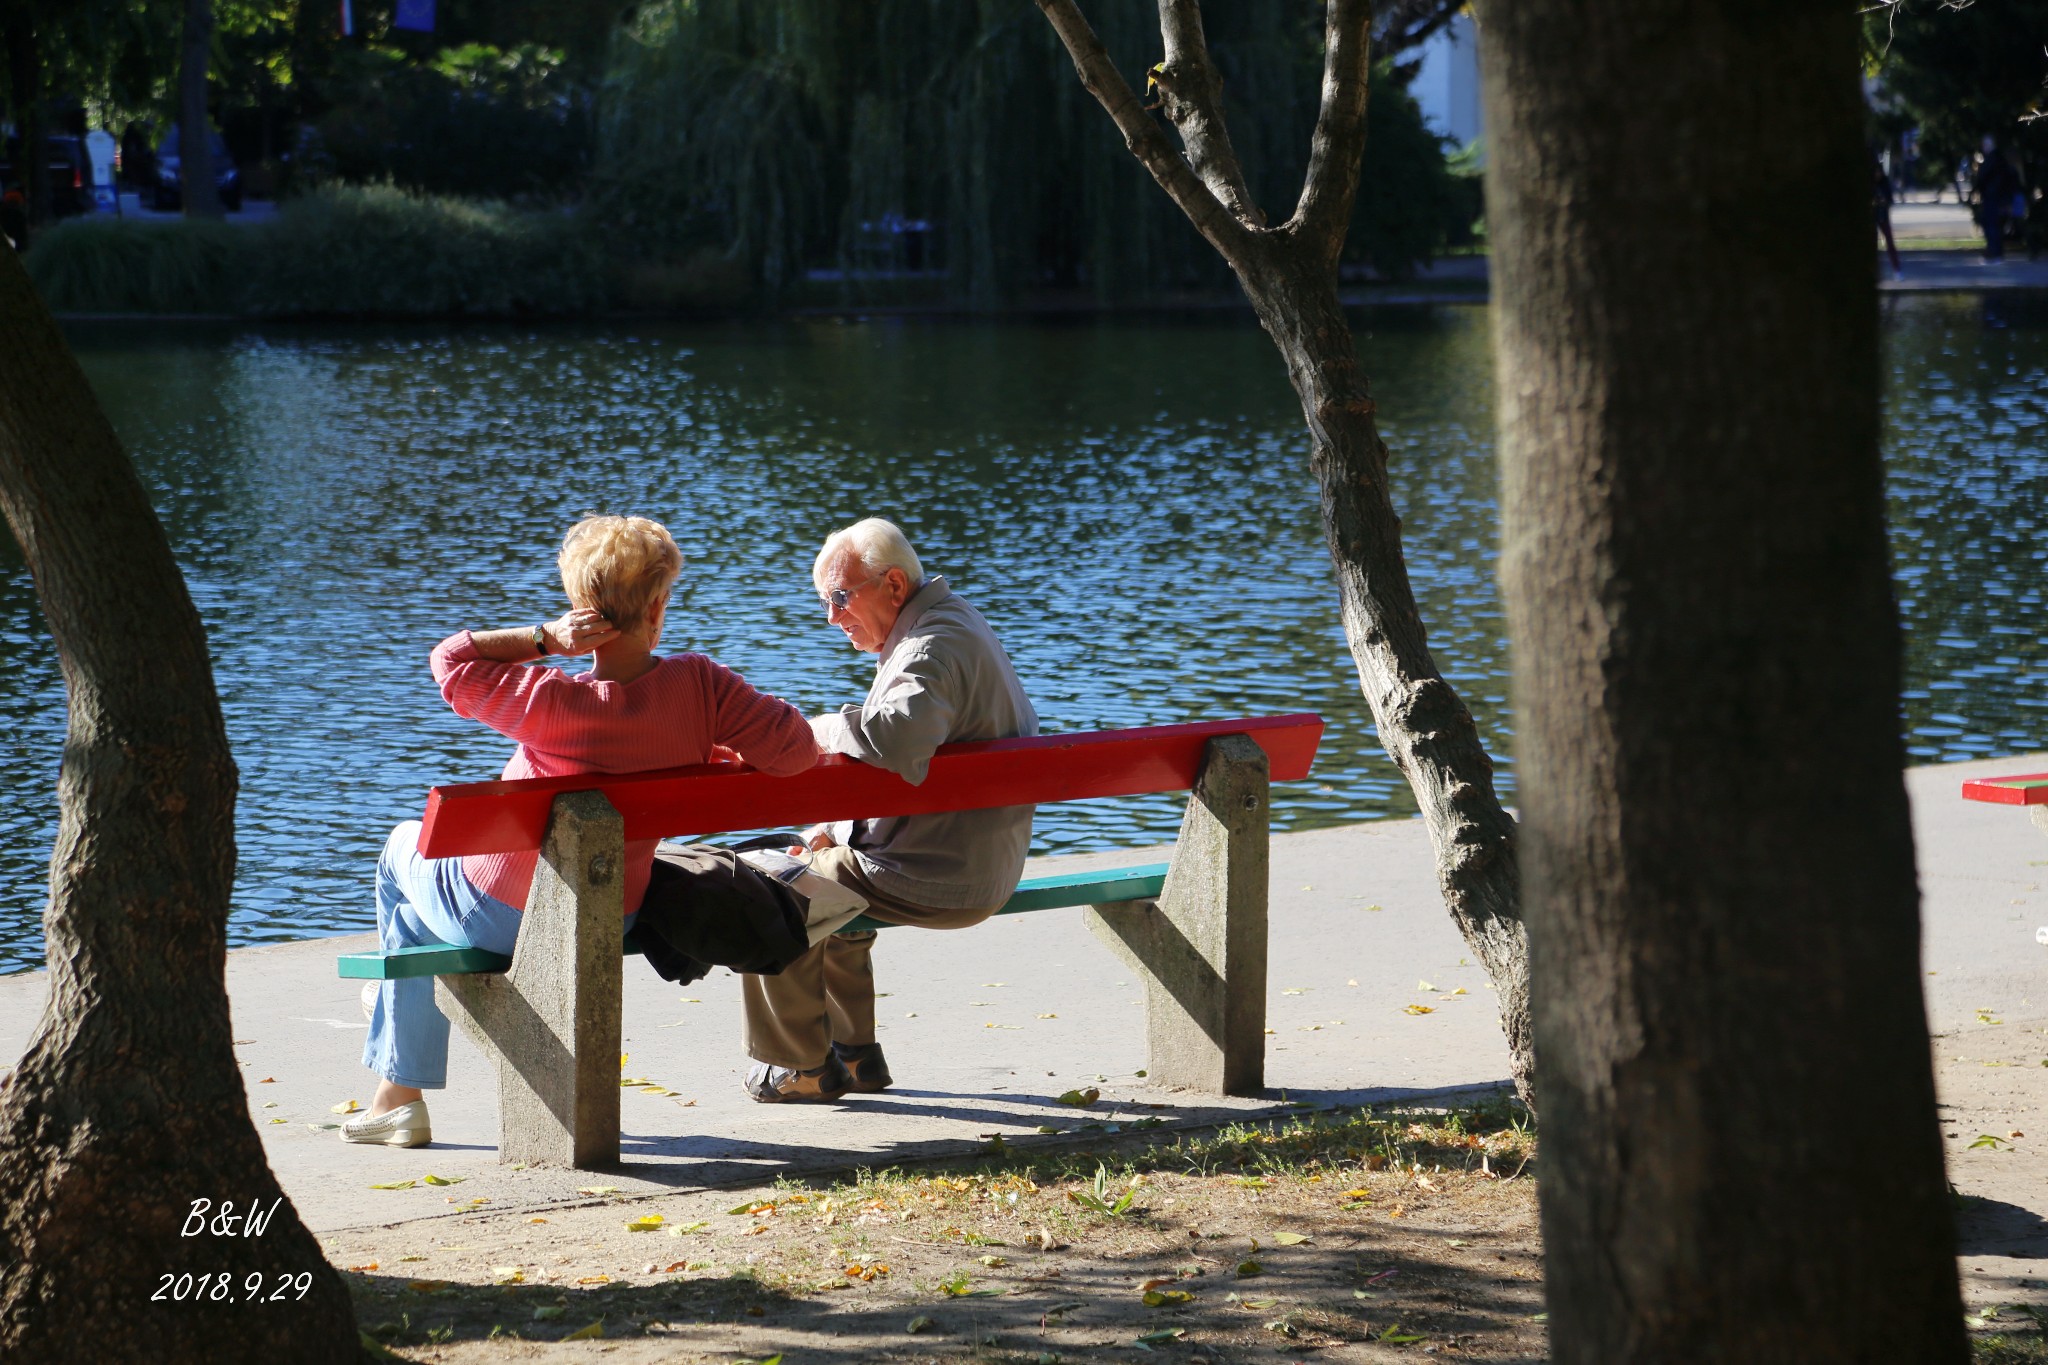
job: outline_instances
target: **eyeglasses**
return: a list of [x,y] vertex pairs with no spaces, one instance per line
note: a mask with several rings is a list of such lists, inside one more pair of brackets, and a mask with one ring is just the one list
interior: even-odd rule
[[869,585],[886,576],[886,570],[873,575],[868,579],[848,587],[832,589],[818,595],[820,602],[827,612],[846,610],[853,596]]

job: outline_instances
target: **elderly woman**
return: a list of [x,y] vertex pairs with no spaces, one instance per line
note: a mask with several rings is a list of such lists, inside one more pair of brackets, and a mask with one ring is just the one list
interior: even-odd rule
[[[682,556],[664,526],[642,517],[595,516],[571,527],[558,561],[571,611],[546,625],[454,634],[434,648],[430,665],[444,697],[457,714],[479,721],[518,743],[502,774],[506,779],[661,768],[732,756],[778,776],[804,771],[819,755],[807,717],[701,654],[655,656],[668,598],[681,572]],[[418,853],[419,821],[395,828],[380,857],[376,880],[377,917],[383,950],[439,942],[511,954],[539,854],[535,852],[427,860]],[[343,1141],[413,1147],[432,1140],[423,1090],[444,1087],[449,1024],[435,1003],[431,978],[378,982],[365,995],[372,1023],[362,1060],[380,1079],[370,1111],[342,1126]],[[629,928],[648,886],[656,839],[626,843],[624,899]],[[528,665],[545,656],[595,654],[594,666],[582,674]]]

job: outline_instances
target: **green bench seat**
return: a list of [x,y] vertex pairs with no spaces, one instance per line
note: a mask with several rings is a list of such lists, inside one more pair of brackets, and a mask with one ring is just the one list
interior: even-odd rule
[[[1135,900],[1157,899],[1164,885],[1169,865],[1164,863],[1026,879],[998,911],[998,915]],[[504,972],[511,966],[511,957],[479,948],[431,945],[384,952],[347,953],[338,957],[339,976],[353,979],[390,980],[484,972]],[[896,927],[864,915],[847,924],[845,932]]]

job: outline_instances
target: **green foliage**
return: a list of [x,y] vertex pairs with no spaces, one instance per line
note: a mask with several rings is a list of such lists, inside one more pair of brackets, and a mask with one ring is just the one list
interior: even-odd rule
[[135,221],[96,215],[65,221],[38,234],[24,263],[38,292],[52,309],[81,312],[220,313],[238,309],[246,233],[222,223],[194,220]]
[[1111,1218],[1120,1218],[1130,1210],[1136,1197],[1136,1185],[1126,1188],[1120,1196],[1112,1196],[1110,1176],[1106,1165],[1099,1163],[1093,1181],[1092,1189],[1072,1192],[1070,1196],[1077,1203],[1095,1212]]
[[517,317],[584,314],[604,306],[609,292],[603,261],[577,217],[559,212],[516,210],[496,201],[464,201],[413,194],[387,187],[329,189],[292,201],[269,223],[246,227],[187,220],[136,221],[96,217],[68,222],[40,236],[24,262],[47,304],[62,311],[251,313],[269,317]]
[[1989,134],[2018,149],[2026,161],[2030,184],[2040,184],[2038,172],[2048,170],[2048,119],[2028,122],[2027,116],[2048,107],[2048,57],[2043,50],[2043,35],[2048,33],[2048,0],[2013,0],[1957,6],[1938,0],[1902,0],[1865,9],[1865,48],[1885,90],[1922,129],[1922,154],[1944,179]]
[[1381,62],[1375,70],[1368,100],[1368,137],[1350,232],[1346,244],[1346,258],[1367,264],[1382,278],[1406,279],[1440,247],[1469,243],[1482,209],[1478,168],[1468,157],[1457,174],[1445,157],[1445,139],[1430,130],[1415,99],[1396,79],[1391,62]]
[[[901,293],[903,272],[943,270],[952,298],[989,306],[1034,289],[1086,289],[1105,302],[1229,284],[1226,268],[1128,152],[1035,7],[1004,0],[673,0],[653,0],[617,39],[602,91],[590,204],[625,253],[678,262],[710,244],[728,248],[777,293],[817,266],[838,269],[849,300],[883,287]],[[1276,222],[1292,213],[1308,153],[1321,77],[1316,9],[1283,0],[1209,0],[1203,19],[1224,84],[1225,112],[1254,197]],[[1351,254],[1388,273],[1402,274],[1474,217],[1469,189],[1444,173],[1442,149],[1397,81],[1383,71],[1374,88],[1367,173],[1386,187],[1366,196]],[[1100,5],[1092,14],[1100,38],[1132,82],[1160,54],[1156,15],[1148,5]]]
[[338,180],[353,184],[386,182],[431,193],[502,197],[555,198],[574,190],[588,163],[590,144],[589,100],[564,74],[562,53],[530,45],[505,49],[471,44],[442,51],[428,63],[415,62],[393,48],[372,46],[338,52],[325,90],[333,104],[319,119],[297,172],[306,181]]
[[264,245],[254,256],[249,306],[262,316],[354,316],[503,317],[583,313],[602,305],[606,292],[602,263],[576,218],[565,213],[517,210],[494,201],[467,201],[410,193],[384,186],[337,188],[289,202],[272,223],[260,228]]

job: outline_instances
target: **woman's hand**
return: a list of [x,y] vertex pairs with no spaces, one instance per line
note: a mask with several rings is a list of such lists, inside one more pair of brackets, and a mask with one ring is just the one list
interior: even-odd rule
[[620,638],[621,634],[595,609],[573,609],[543,627],[551,655],[573,657],[587,654]]

